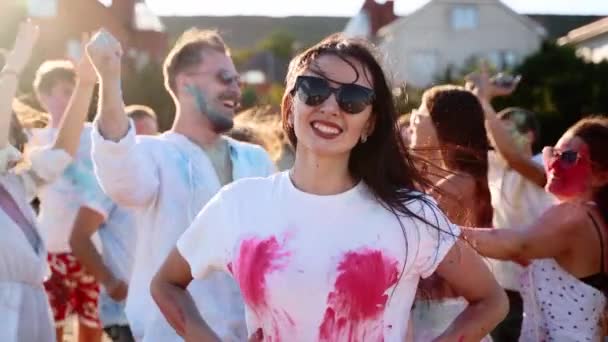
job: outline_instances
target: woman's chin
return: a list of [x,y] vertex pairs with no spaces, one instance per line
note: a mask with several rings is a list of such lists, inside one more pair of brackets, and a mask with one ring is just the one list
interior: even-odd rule
[[564,186],[560,184],[552,183],[548,183],[545,188],[545,190],[555,196],[559,200],[563,202],[573,200],[580,196],[583,192],[578,189],[570,188]]

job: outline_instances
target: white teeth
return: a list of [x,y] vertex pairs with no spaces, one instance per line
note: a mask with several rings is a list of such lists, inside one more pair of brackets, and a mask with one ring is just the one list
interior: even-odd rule
[[340,130],[334,127],[329,126],[316,122],[314,124],[313,122],[313,127],[324,133],[331,134],[339,134],[340,132]]
[[235,102],[229,101],[224,101],[223,104],[228,107],[233,108],[235,106],[234,103]]

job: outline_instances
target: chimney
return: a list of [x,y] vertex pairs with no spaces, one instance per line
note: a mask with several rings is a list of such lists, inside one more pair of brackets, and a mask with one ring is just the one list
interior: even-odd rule
[[362,9],[366,11],[370,21],[371,30],[370,34],[374,37],[379,29],[395,20],[397,17],[394,12],[394,1],[390,0],[385,2],[384,4],[380,4],[373,0],[366,0],[364,4]]

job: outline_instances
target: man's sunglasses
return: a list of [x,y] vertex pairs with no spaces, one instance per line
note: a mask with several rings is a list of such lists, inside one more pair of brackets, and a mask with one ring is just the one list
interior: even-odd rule
[[[232,74],[232,73],[226,70],[221,70],[214,75],[217,80],[221,83],[226,86],[229,86],[235,83],[240,86],[241,84],[241,80],[240,75],[236,74]],[[207,72],[201,71],[199,72],[190,72],[186,74],[190,76],[195,76],[208,74],[211,72]]]
[[560,151],[549,146],[543,149],[543,156],[547,167],[552,160],[558,159],[562,166],[567,168],[576,165],[581,155],[576,151],[572,150],[568,150]]
[[374,91],[369,88],[355,84],[343,84],[336,88],[331,87],[330,83],[325,79],[312,76],[298,76],[293,90],[297,95],[299,99],[309,106],[316,106],[320,105],[334,93],[337,102],[341,110],[350,114],[356,114],[362,112],[366,107],[372,103],[375,97]]

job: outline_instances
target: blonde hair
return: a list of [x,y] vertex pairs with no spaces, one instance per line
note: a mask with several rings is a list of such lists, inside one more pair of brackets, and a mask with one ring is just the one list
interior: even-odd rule
[[49,93],[56,84],[61,81],[72,82],[73,84],[76,80],[76,73],[74,69],[74,66],[70,60],[49,60],[42,63],[37,70],[35,76],[33,83],[33,88],[37,94],[44,93]]
[[12,108],[16,115],[22,127],[27,130],[34,128],[43,128],[47,126],[50,121],[50,117],[49,114],[37,110],[21,101],[17,99],[13,99]]
[[163,64],[163,71],[165,86],[168,91],[173,95],[177,92],[175,81],[176,75],[200,64],[204,60],[200,52],[204,49],[209,49],[229,55],[230,52],[223,39],[216,30],[204,30],[196,28],[191,28],[183,33],[178,39],[176,43],[167,56]]
[[13,100],[10,126],[9,133],[9,141],[12,146],[23,152],[24,148],[28,141],[28,136],[27,131],[34,128],[42,128],[46,127],[49,121],[49,117],[48,114],[38,111],[31,107],[16,99]]
[[241,112],[235,116],[234,123],[235,134],[230,135],[236,138],[238,134],[247,135],[251,137],[251,142],[261,145],[270,155],[273,161],[277,161],[280,157],[284,146],[284,136],[281,125],[281,120],[278,111],[269,106],[253,107]]

